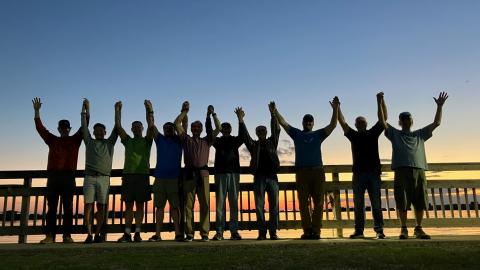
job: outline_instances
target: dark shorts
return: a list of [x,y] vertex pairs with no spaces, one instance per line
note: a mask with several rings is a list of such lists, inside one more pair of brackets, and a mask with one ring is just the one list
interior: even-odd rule
[[428,210],[428,201],[427,186],[425,172],[423,169],[414,168],[410,167],[403,167],[395,169],[394,184],[394,195],[397,209],[405,211],[409,209],[412,204],[416,210]]
[[151,200],[151,191],[150,180],[149,175],[143,174],[127,174],[122,177],[121,197],[122,201],[129,202],[145,202]]

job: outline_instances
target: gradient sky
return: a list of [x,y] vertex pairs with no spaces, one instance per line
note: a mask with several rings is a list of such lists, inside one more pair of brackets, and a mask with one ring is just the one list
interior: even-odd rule
[[[220,119],[234,123],[234,133],[238,131],[233,108],[242,105],[246,112],[246,122],[252,134],[256,125],[269,123],[267,103],[275,99],[280,111],[293,126],[300,126],[303,114],[310,113],[316,117],[316,128],[324,127],[329,121],[332,112],[328,101],[336,95],[340,97],[344,113],[351,126],[356,115],[365,115],[372,126],[376,120],[375,93],[381,89],[385,92],[391,123],[396,126],[398,113],[407,110],[412,112],[417,128],[433,122],[435,107],[432,97],[442,90],[448,91],[451,97],[445,106],[443,122],[427,145],[428,162],[480,161],[480,129],[477,124],[480,95],[480,1],[472,1],[172,1],[48,1],[0,0],[0,7],[0,133],[0,170],[29,169],[45,169],[48,149],[34,129],[31,99],[36,96],[43,98],[42,118],[46,126],[55,133],[58,119],[69,118],[75,131],[79,126],[82,97],[88,97],[91,102],[92,123],[105,122],[109,133],[113,125],[115,101],[123,100],[123,124],[128,131],[132,120],[144,120],[143,99],[151,99],[154,105],[157,124],[174,120],[184,99],[191,102],[190,120],[204,119],[207,105],[214,104]],[[322,146],[325,164],[351,164],[350,145],[338,126]],[[281,157],[285,165],[291,163],[291,141],[282,130]],[[391,155],[391,146],[382,134],[380,141],[381,158],[388,160]],[[123,146],[118,142],[113,168],[122,168]],[[78,168],[84,168],[84,150],[81,146]]]

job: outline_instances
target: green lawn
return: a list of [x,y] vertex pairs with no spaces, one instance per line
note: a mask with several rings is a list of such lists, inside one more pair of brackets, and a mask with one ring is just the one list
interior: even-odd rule
[[0,269],[7,269],[154,269],[177,268],[206,269],[317,269],[322,268],[337,269],[479,269],[478,262],[480,251],[480,238],[476,237],[453,237],[423,241],[417,240],[400,241],[396,240],[363,240],[331,239],[316,241],[287,240],[258,242],[253,240],[200,243],[178,243],[167,241],[160,243],[123,244],[110,243],[93,245],[74,244],[68,245],[57,244],[44,246],[36,244],[20,245],[0,245]]

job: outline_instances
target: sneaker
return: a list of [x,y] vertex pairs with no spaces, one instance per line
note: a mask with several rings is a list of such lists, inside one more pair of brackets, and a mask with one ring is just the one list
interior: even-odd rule
[[194,238],[193,236],[189,235],[187,235],[184,240],[186,242],[192,242]]
[[93,242],[93,237],[90,233],[88,236],[87,234],[87,237],[84,241],[85,244],[92,244]]
[[266,233],[259,233],[259,237],[258,235],[257,240],[261,240],[259,241],[263,240],[266,240]]
[[43,244],[49,244],[54,243],[54,238],[51,236],[46,236],[46,237],[38,243]]
[[231,234],[231,238],[229,239],[234,240],[242,240],[242,239],[241,235],[237,232],[235,232]]
[[200,241],[203,242],[208,242],[209,240],[208,235],[202,235]]
[[126,233],[124,233],[121,238],[120,238],[116,241],[119,243],[123,243],[132,242],[132,239],[130,234]]
[[94,236],[94,243],[101,243],[105,242],[104,237],[102,235],[98,234]]
[[279,240],[280,239],[276,233],[275,232],[271,232],[270,235],[270,240]]
[[70,237],[72,236],[63,236],[63,243],[74,243],[74,240]]
[[430,235],[426,234],[423,230],[421,226],[416,226],[418,227],[415,227],[414,231],[414,235],[416,239],[431,239]]
[[219,232],[217,232],[212,239],[212,240],[217,241],[225,240],[224,239],[223,234]]
[[376,232],[376,239],[385,239],[386,237],[383,231],[380,231]]
[[147,240],[150,242],[157,242],[162,241],[161,237],[156,235],[154,235]]
[[183,235],[176,235],[174,240],[178,242],[183,242],[185,239]]
[[140,235],[140,232],[135,232],[133,240],[134,242],[138,243],[142,242],[142,239]]
[[364,233],[363,235],[363,231],[357,231],[357,229],[354,233],[349,236],[350,239],[361,239],[365,238]]
[[321,239],[320,232],[318,233],[312,233],[311,236],[311,238],[309,239],[313,240],[317,240]]
[[402,227],[401,230],[401,234],[400,232],[399,239],[405,240],[403,239],[408,239],[408,231],[406,227]]

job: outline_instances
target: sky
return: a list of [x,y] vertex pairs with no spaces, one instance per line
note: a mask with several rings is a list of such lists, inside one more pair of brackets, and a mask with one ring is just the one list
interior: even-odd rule
[[[306,112],[315,116],[315,128],[322,128],[330,122],[331,108],[328,102],[335,96],[339,96],[344,114],[351,127],[356,116],[366,116],[371,127],[376,121],[376,92],[384,91],[389,113],[389,122],[396,127],[399,112],[410,111],[413,115],[415,127],[420,128],[433,122],[436,106],[432,97],[445,90],[451,95],[444,108],[443,122],[426,145],[428,162],[479,162],[480,128],[477,124],[480,81],[480,1],[284,1],[280,0],[234,1],[109,1],[105,0],[63,1],[0,0],[0,139],[0,170],[46,169],[48,148],[35,131],[31,100],[35,97],[42,98],[41,116],[45,126],[55,134],[58,120],[70,119],[74,131],[79,127],[82,98],[87,97],[91,103],[91,123],[105,123],[109,134],[114,124],[114,102],[123,101],[123,125],[128,132],[132,120],[145,120],[143,101],[150,98],[154,106],[157,125],[175,119],[184,100],[191,102],[190,120],[204,120],[207,106],[213,104],[221,121],[232,122],[234,135],[238,129],[234,108],[241,105],[246,113],[245,122],[253,136],[255,126],[269,123],[268,101],[275,100],[279,110],[292,126],[300,127],[302,117]],[[322,145],[324,164],[351,164],[350,144],[338,125],[336,130]],[[282,129],[280,151],[283,166],[293,164],[292,142]],[[382,134],[379,141],[381,159],[387,163],[391,157],[391,145]],[[123,146],[118,142],[115,148],[114,168],[123,168]],[[84,148],[82,144],[77,168],[84,169]],[[242,150],[242,164],[247,165],[248,155]],[[155,147],[152,148],[152,165],[155,160]]]

